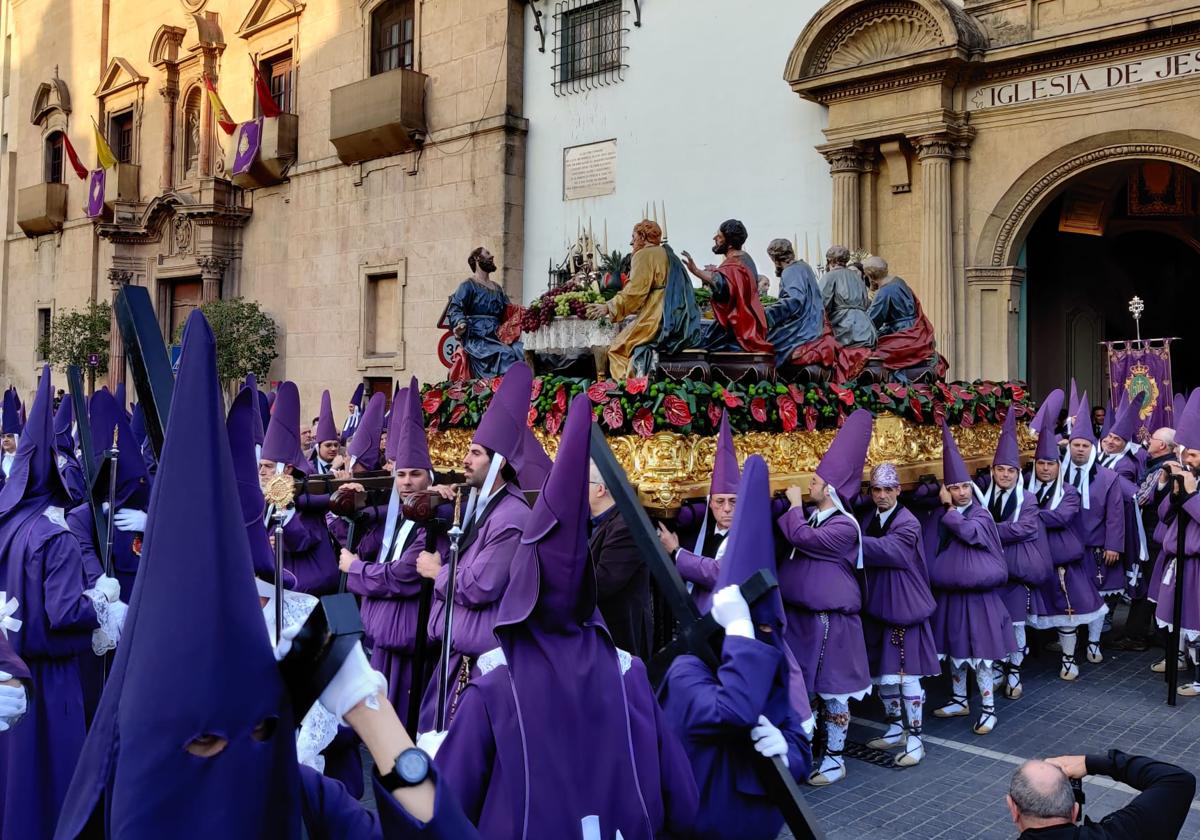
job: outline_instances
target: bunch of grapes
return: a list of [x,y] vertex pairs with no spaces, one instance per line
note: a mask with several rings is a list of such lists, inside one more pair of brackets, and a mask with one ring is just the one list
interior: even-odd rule
[[533,332],[547,325],[556,317],[584,317],[588,303],[600,302],[604,299],[597,292],[578,283],[569,283],[546,292],[523,311],[521,324],[523,332]]

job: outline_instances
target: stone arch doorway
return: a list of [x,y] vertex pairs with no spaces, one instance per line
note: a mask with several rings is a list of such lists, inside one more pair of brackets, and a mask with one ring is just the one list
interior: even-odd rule
[[1013,345],[1019,350],[1018,375],[1027,379],[1038,396],[1074,377],[1092,394],[1109,394],[1101,341],[1132,338],[1135,330],[1127,303],[1136,294],[1146,302],[1141,334],[1146,337],[1179,336],[1188,340],[1173,347],[1174,390],[1200,385],[1200,354],[1194,346],[1186,317],[1200,269],[1200,140],[1167,132],[1118,132],[1075,143],[1033,166],[1008,191],[983,226],[968,280],[1004,275],[1011,283]]

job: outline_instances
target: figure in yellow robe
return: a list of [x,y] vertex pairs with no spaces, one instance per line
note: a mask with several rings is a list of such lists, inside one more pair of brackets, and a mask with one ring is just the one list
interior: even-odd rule
[[588,316],[594,318],[606,317],[616,323],[635,313],[637,318],[618,335],[608,349],[609,377],[618,381],[648,373],[654,351],[674,353],[697,346],[700,332],[700,317],[693,290],[682,264],[667,245],[661,244],[661,229],[656,222],[644,220],[634,227],[633,250],[629,280],[621,291],[605,304],[595,304],[589,307]]

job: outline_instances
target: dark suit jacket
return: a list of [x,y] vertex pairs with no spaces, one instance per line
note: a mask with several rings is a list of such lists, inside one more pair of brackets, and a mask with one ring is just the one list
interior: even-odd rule
[[650,654],[652,623],[650,602],[649,571],[620,512],[613,508],[594,528],[589,540],[589,553],[595,568],[597,583],[598,607],[617,647],[645,660]]

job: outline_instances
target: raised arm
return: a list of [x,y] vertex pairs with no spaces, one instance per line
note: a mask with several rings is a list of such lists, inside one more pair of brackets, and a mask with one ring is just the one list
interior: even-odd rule
[[915,520],[893,521],[888,531],[880,537],[863,536],[863,560],[865,566],[876,568],[907,568],[916,554],[921,537],[920,524]]
[[1086,769],[1089,774],[1107,776],[1141,791],[1127,806],[1111,813],[1100,821],[1105,836],[1120,837],[1170,838],[1178,836],[1188,815],[1196,784],[1193,774],[1177,766],[1151,758],[1129,755],[1114,749],[1103,755],[1090,755],[1086,757]]
[[952,508],[943,515],[942,522],[957,538],[969,545],[982,548],[994,548],[992,541],[988,539],[988,520],[974,517],[967,517],[957,510]]

